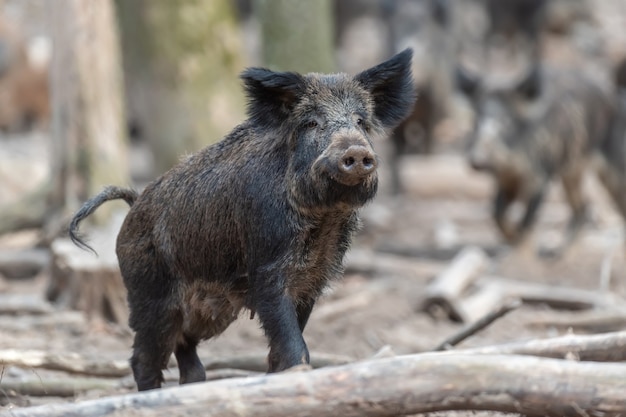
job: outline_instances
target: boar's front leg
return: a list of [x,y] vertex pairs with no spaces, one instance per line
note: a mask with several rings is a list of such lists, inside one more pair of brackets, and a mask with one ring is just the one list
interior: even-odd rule
[[524,215],[518,225],[517,230],[517,243],[519,243],[528,233],[532,227],[537,217],[538,211],[541,205],[545,192],[545,187],[541,187],[540,189],[533,192],[527,202]]
[[260,294],[257,288],[256,310],[265,333],[269,341],[270,352],[268,357],[269,367],[269,372],[278,372],[297,365],[309,363],[309,353],[301,331],[305,324],[312,306],[298,309],[294,300],[290,297],[285,289],[278,285],[266,284]]
[[506,218],[507,213],[514,200],[514,195],[502,188],[498,188],[493,205],[493,215],[498,228],[508,243],[512,243],[517,239],[516,233],[511,224]]

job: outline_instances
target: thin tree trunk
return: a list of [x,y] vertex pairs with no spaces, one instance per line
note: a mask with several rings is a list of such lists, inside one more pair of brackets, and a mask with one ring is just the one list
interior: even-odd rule
[[68,207],[72,210],[107,184],[127,185],[129,181],[125,149],[126,139],[122,95],[122,82],[119,43],[112,0],[93,1],[87,0],[49,0],[48,9],[52,24],[52,38],[55,46],[51,69],[52,107],[52,145],[51,164],[52,194],[49,202],[52,208]]
[[279,70],[287,71],[308,72],[335,72],[333,39],[334,35],[332,12],[332,2],[328,0],[260,0],[254,2],[255,11],[261,23],[262,51],[263,65]]
[[[47,7],[54,48],[50,70],[51,108],[51,132],[50,173],[49,180],[11,206],[2,208],[3,215],[0,219],[0,234],[21,229],[46,226],[60,230],[60,219],[66,211],[76,209],[78,204],[99,190],[104,185],[111,183],[126,185],[129,181],[126,159],[124,116],[121,97],[122,85],[118,39],[111,0],[48,0]],[[99,215],[102,219],[109,209],[105,208]]]
[[189,0],[184,2],[165,0],[116,0],[122,39],[126,85],[126,99],[129,111],[129,121],[137,136],[147,141],[154,157],[154,175],[160,174],[179,161],[181,156],[217,141],[243,119],[244,99],[238,76],[244,65],[242,55],[243,47],[231,0]]

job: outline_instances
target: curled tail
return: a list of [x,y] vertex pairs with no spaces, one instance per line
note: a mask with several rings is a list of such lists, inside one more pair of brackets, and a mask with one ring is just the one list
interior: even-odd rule
[[84,242],[78,231],[78,227],[80,222],[94,212],[100,205],[109,200],[122,199],[130,206],[132,206],[139,195],[135,190],[122,188],[114,186],[106,186],[102,192],[85,202],[72,219],[69,228],[69,236],[73,243],[82,249],[89,250],[95,254],[94,249]]

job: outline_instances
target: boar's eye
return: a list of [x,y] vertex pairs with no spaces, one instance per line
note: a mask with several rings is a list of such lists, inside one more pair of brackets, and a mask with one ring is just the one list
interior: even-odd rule
[[306,122],[306,127],[310,129],[315,128],[318,126],[318,122],[314,120],[313,120]]
[[365,129],[365,131],[369,132],[370,130],[369,126],[367,124],[364,119],[360,118],[359,117],[356,121],[356,124],[360,127],[364,129]]

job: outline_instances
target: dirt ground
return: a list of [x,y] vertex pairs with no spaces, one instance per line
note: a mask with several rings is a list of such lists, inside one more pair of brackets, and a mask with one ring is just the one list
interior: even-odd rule
[[[490,181],[482,175],[471,171],[459,154],[428,157],[406,157],[401,170],[408,192],[400,197],[391,197],[386,191],[384,170],[380,194],[374,202],[363,210],[364,228],[358,236],[346,262],[347,270],[343,280],[334,284],[316,306],[304,335],[314,358],[317,353],[340,354],[356,360],[369,358],[387,346],[397,355],[431,350],[444,339],[459,330],[462,325],[441,317],[434,318],[418,309],[425,289],[432,279],[447,266],[458,251],[469,245],[478,246],[490,254],[491,264],[488,274],[528,282],[545,283],[562,287],[595,290],[607,285],[611,292],[626,297],[623,260],[622,223],[602,190],[590,178],[586,188],[593,199],[593,222],[587,227],[580,240],[562,259],[550,262],[536,256],[535,247],[551,245],[560,234],[569,213],[558,188],[554,187],[542,211],[533,240],[520,249],[512,250],[501,243],[489,216]],[[0,349],[34,349],[52,352],[76,352],[87,357],[124,361],[130,354],[132,335],[123,327],[99,321],[88,321],[81,313],[57,312],[47,321],[29,314],[0,315]],[[542,318],[567,319],[582,313],[554,310],[545,305],[525,305],[464,342],[459,347],[486,345],[554,336],[568,332],[567,327],[532,325]],[[200,345],[200,357],[207,358],[266,352],[266,342],[256,319],[251,321],[245,313],[224,334]],[[135,391],[127,377],[126,382],[117,388],[80,392],[73,398],[23,395],[2,391],[0,402],[6,407],[35,405],[78,400]],[[49,278],[47,270],[30,279],[5,280],[4,294],[29,294],[42,298]],[[6,378],[39,379],[68,377],[64,373],[45,370],[2,366],[0,374]],[[368,253],[376,266],[378,257],[413,261],[417,267],[406,273],[393,268],[362,268],[358,257]],[[0,241],[0,249],[29,246],[37,233],[28,231],[3,237]],[[496,413],[436,413],[441,416],[500,415]]]

